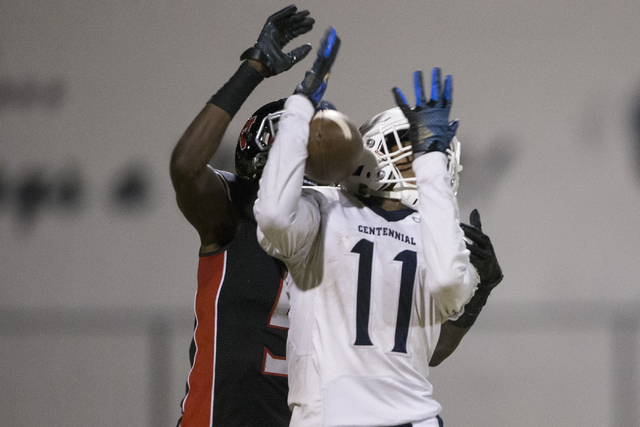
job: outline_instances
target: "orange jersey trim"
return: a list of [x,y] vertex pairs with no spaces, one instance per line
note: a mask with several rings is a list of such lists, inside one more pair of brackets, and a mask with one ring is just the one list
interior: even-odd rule
[[210,427],[212,423],[214,396],[218,307],[218,299],[226,271],[227,251],[211,256],[200,257],[198,271],[198,284],[194,304],[196,323],[194,334],[194,340],[196,348],[193,364],[187,380],[189,389],[183,403],[183,413],[181,427]]

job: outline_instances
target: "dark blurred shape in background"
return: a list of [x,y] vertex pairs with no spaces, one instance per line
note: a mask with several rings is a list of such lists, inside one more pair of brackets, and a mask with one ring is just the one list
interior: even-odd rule
[[7,204],[8,194],[8,184],[7,186],[5,167],[0,163],[0,213],[4,210]]
[[68,92],[66,82],[60,78],[51,78],[45,81],[35,78],[28,77],[19,79],[8,77],[4,77],[0,79],[0,109],[18,108],[26,109],[38,107],[48,109],[55,109],[61,106]]
[[636,178],[640,184],[640,87],[636,92],[635,99],[633,103],[631,114],[632,142],[632,150],[633,152],[632,157],[635,173]]
[[55,182],[53,198],[53,202],[61,208],[67,213],[78,213],[83,206],[85,197],[84,184],[78,164],[72,164],[62,171]]
[[85,197],[84,184],[78,164],[73,163],[54,176],[47,175],[43,166],[31,166],[29,170],[21,174],[13,183],[8,180],[4,173],[0,169],[0,208],[8,207],[12,204],[15,205],[16,213],[19,221],[23,227],[30,227],[37,221],[39,216],[44,213],[62,210],[66,213],[78,213],[84,206]]
[[134,161],[127,166],[120,172],[115,177],[111,195],[111,204],[118,210],[129,212],[136,212],[149,206],[150,198],[151,180],[149,176],[149,172],[150,168],[140,161]]
[[[13,209],[22,228],[31,228],[43,214],[78,214],[87,207],[88,196],[92,190],[87,188],[87,182],[81,171],[80,163],[72,162],[54,173],[47,172],[47,168],[41,164],[32,165],[10,177],[5,166],[0,164],[0,213]],[[108,205],[116,210],[131,213],[136,213],[150,206],[150,200],[152,184],[148,167],[142,161],[136,161],[129,164],[112,176],[109,181]],[[103,198],[104,193],[97,196]]]
[[26,173],[19,181],[16,188],[16,203],[18,218],[21,223],[27,226],[32,224],[40,212],[46,208],[46,204],[50,197],[52,185],[46,180],[44,172],[42,168],[34,168]]

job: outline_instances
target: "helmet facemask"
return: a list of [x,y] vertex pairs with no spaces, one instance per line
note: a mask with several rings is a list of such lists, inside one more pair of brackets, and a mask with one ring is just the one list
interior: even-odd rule
[[[408,138],[409,123],[400,109],[396,107],[379,114],[361,126],[360,130],[363,136],[364,148],[362,163],[353,175],[340,184],[351,192],[365,197],[374,196],[399,200],[406,206],[413,209],[417,209],[418,194],[415,177],[403,177],[400,168],[411,168],[412,158],[411,144]],[[453,135],[450,149],[446,152],[449,159],[448,169],[452,177],[452,186],[455,195],[459,181],[458,173],[463,169],[460,163],[460,143]],[[456,129],[454,124],[451,129]]]
[[278,128],[278,122],[284,111],[284,99],[264,105],[253,114],[246,122],[239,136],[236,148],[235,159],[236,171],[237,175],[253,179],[259,179],[261,175],[267,160],[268,152],[275,138]]

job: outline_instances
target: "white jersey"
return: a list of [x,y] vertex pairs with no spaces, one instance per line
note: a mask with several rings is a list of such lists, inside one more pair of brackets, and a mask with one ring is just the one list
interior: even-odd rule
[[415,167],[420,195],[420,211],[430,204],[428,216],[409,209],[390,212],[367,205],[342,189],[329,187],[301,188],[309,123],[314,110],[306,99],[294,95],[287,101],[285,113],[280,120],[278,137],[272,149],[260,185],[260,191],[254,208],[259,226],[258,238],[265,251],[287,263],[290,274],[285,287],[291,298],[290,323],[287,348],[292,426],[390,426],[427,420],[436,416],[442,408],[432,397],[432,387],[428,380],[428,362],[437,343],[441,323],[460,310],[473,294],[478,279],[464,245],[457,217],[457,207],[450,186],[447,193],[441,185],[446,185],[446,157],[426,155],[419,159],[424,167]]

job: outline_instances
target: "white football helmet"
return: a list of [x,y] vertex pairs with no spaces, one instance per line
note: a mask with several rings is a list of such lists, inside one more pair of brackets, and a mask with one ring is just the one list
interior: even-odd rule
[[[399,200],[406,206],[413,209],[417,209],[418,193],[415,183],[417,178],[404,178],[395,163],[412,155],[411,144],[408,139],[409,123],[399,107],[394,107],[375,116],[360,127],[365,149],[362,156],[361,164],[352,175],[340,184],[352,193],[367,197],[375,196]],[[454,135],[447,153],[449,160],[448,169],[452,179],[451,183],[455,195],[460,181],[458,174],[462,169],[460,162],[460,143]],[[392,151],[397,144],[398,150]]]

